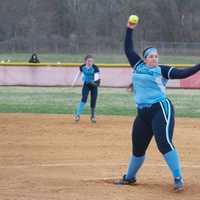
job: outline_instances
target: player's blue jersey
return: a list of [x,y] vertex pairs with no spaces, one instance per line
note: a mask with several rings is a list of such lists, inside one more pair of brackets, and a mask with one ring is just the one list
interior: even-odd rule
[[84,64],[80,66],[80,71],[81,71],[83,75],[82,80],[84,83],[88,83],[92,81],[94,81],[94,75],[95,73],[99,73],[99,70],[97,66],[93,64],[91,67],[88,67]]
[[[168,79],[164,78],[161,70],[162,66],[159,66],[151,68],[145,65],[145,64],[141,59],[139,63],[134,66],[133,74],[133,78],[134,92],[136,104],[139,107],[143,107],[151,105],[157,102],[159,102],[165,100],[166,96],[166,86]],[[169,70],[170,68],[171,67],[164,66],[162,67]]]

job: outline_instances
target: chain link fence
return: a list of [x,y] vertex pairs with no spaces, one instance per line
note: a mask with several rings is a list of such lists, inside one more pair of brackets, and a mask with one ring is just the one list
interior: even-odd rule
[[[99,38],[95,40],[86,40],[78,38],[73,34],[67,41],[64,37],[52,36],[49,39],[45,36],[38,37],[37,40],[26,40],[23,38],[18,37],[8,41],[4,41],[0,42],[0,53],[10,53],[8,52],[16,53],[20,52],[21,53],[33,52],[44,53],[72,53],[74,54],[82,52],[88,52],[104,54],[107,53],[124,54],[123,45],[123,41],[111,41],[105,38]],[[158,48],[159,52],[164,55],[180,55],[195,56],[199,56],[200,42],[155,42],[141,41],[136,43],[135,47],[139,53],[143,51],[146,47],[152,46]]]
[[198,42],[193,43],[195,42],[153,42],[143,41],[139,43],[137,43],[137,48],[141,51],[147,47],[153,46],[154,47],[158,48],[158,49],[161,54],[168,55],[180,55],[195,56],[199,56],[200,44],[200,42],[196,43]]

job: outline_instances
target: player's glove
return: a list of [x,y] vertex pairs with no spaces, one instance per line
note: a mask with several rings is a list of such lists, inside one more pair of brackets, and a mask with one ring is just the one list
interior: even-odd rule
[[97,84],[93,81],[91,81],[87,83],[87,87],[88,86],[92,88],[97,87]]
[[97,79],[99,80],[94,81],[98,87],[99,86],[100,86],[101,79]]
[[90,81],[89,83],[86,84],[90,87],[96,87],[100,86],[100,78],[99,80],[94,81]]

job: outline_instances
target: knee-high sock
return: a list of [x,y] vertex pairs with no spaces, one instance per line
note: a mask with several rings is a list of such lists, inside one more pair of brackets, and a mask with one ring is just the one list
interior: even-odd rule
[[138,170],[139,170],[143,163],[145,159],[145,156],[137,157],[133,155],[132,155],[130,159],[127,172],[126,177],[126,179],[130,179],[137,176],[136,175],[136,174]]
[[84,102],[80,101],[80,102],[77,108],[76,115],[78,115],[78,116],[83,112],[85,104]]
[[175,151],[177,150],[173,150],[169,152],[165,154],[164,153],[164,158],[167,163],[169,168],[170,168],[171,171],[173,176],[176,177],[182,177],[180,163],[179,157],[177,152]]

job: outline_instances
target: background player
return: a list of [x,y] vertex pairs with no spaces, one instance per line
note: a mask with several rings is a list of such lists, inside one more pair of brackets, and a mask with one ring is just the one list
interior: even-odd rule
[[94,60],[92,56],[91,55],[87,55],[84,60],[85,60],[85,63],[84,64],[80,66],[80,70],[77,74],[72,84],[73,87],[75,83],[82,73],[83,76],[82,79],[83,80],[82,97],[80,102],[75,113],[75,121],[77,121],[77,123],[80,119],[80,116],[84,109],[85,105],[86,104],[89,92],[90,92],[91,96],[90,102],[91,112],[91,122],[95,123],[96,121],[96,116],[95,112],[96,102],[98,94],[98,87],[100,84],[100,72],[98,67],[94,64]]
[[132,184],[136,182],[136,175],[139,169],[142,165],[145,159],[145,153],[152,138],[154,136],[158,148],[165,160],[174,178],[174,189],[178,191],[182,190],[184,186],[179,157],[172,141],[174,126],[174,109],[172,103],[166,96],[166,84],[169,79],[180,79],[188,77],[200,70],[200,64],[190,68],[179,69],[163,65],[159,65],[159,55],[156,48],[150,47],[143,51],[143,59],[135,52],[132,39],[132,33],[136,25],[128,22],[125,39],[125,53],[133,69],[133,78],[132,78],[134,89],[134,93],[137,109],[137,115],[133,124],[132,131],[132,152],[127,171],[120,182],[120,184]]

